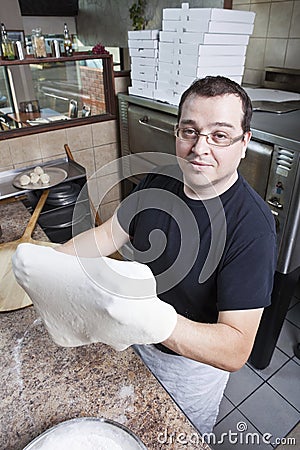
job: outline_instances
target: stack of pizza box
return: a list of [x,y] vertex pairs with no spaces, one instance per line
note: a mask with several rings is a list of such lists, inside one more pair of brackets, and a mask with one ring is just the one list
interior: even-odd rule
[[156,87],[158,64],[158,46],[159,30],[142,30],[138,31],[128,31],[128,42],[129,52],[131,59],[131,87],[129,87],[129,93],[135,95],[139,95],[150,98],[154,98],[154,91]]
[[[241,84],[244,71],[247,47],[254,27],[255,12],[215,8],[189,8],[189,3],[183,3],[180,8],[167,8],[163,10],[162,31],[153,30],[153,36],[150,30],[144,30],[139,33],[149,33],[156,42],[157,47],[153,57],[152,70],[151,88],[148,93],[149,84],[145,85],[144,93],[141,85],[140,95],[132,89],[130,93],[152,98],[172,104],[178,105],[182,94],[195,79],[204,77],[208,75],[220,75],[225,76]],[[132,60],[132,86],[136,86],[134,81],[138,73],[135,64],[133,51],[130,47],[130,34],[135,32],[129,32],[129,50]],[[143,52],[143,46],[139,51]]]

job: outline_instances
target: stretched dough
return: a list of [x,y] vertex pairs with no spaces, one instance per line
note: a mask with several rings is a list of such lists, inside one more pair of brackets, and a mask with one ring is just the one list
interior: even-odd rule
[[102,341],[118,350],[123,350],[132,344],[145,344],[161,342],[169,337],[175,327],[177,320],[177,314],[173,307],[161,301],[156,295],[156,282],[151,270],[145,265],[135,262],[120,261],[105,257],[97,258],[80,258],[62,253],[48,247],[25,243],[19,245],[12,259],[14,273],[17,280],[29,296],[52,338],[58,345],[70,347],[83,345]]

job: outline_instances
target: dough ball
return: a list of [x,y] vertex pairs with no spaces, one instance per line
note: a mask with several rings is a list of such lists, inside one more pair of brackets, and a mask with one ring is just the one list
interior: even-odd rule
[[43,174],[44,172],[44,171],[40,166],[36,166],[34,170],[35,173],[39,175]]
[[47,173],[43,173],[40,175],[40,179],[42,183],[43,184],[48,184],[50,181],[50,177]]
[[38,183],[38,182],[40,178],[40,176],[34,172],[30,174],[30,179],[31,183],[35,184]]
[[19,180],[21,185],[24,186],[28,185],[31,181],[30,177],[27,175],[23,175],[19,178],[21,179]]

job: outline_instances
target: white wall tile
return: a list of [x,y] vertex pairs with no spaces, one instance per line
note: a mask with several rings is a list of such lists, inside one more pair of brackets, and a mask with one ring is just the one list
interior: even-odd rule
[[13,165],[12,157],[11,155],[9,143],[9,140],[1,140],[0,143],[0,166],[3,167],[9,167]]
[[273,3],[271,5],[269,26],[267,36],[270,38],[277,38],[275,37],[284,38],[288,38],[291,23],[293,8],[293,1],[287,1],[283,2],[279,2]]
[[289,38],[300,38],[300,1],[294,1],[294,6],[291,23]]
[[9,144],[11,152],[12,161],[15,167],[18,164],[24,164],[30,161],[41,161],[42,157],[39,144],[38,136],[34,134],[35,135],[31,135],[13,139],[9,140]]
[[270,10],[271,4],[269,3],[264,3],[262,4],[251,4],[250,10],[256,13],[254,24],[254,28],[253,32],[252,37],[266,37],[269,23]]
[[64,146],[67,142],[66,129],[58,130],[42,133],[40,133],[37,135],[39,139],[39,143],[43,159],[44,158],[50,158],[58,155],[64,152]]
[[260,69],[263,67],[264,61],[265,49],[266,39],[264,38],[251,38],[247,49],[246,58],[246,66],[247,68],[256,69]]
[[266,67],[271,66],[280,67],[284,67],[284,65],[286,54],[288,40],[286,39],[272,38],[267,38],[266,43],[266,49],[265,53],[264,66]]
[[296,69],[300,69],[300,39],[289,39],[288,42],[286,58],[285,63],[285,67],[288,68]]
[[68,144],[70,148],[71,152],[78,150],[82,150],[85,149],[90,148],[93,146],[92,139],[92,126],[90,125],[86,125],[82,126],[68,128],[66,129],[67,141]]
[[117,142],[118,138],[118,132],[117,123],[116,119],[111,121],[100,122],[98,123],[92,124],[92,128],[93,144],[94,147],[105,144],[109,144],[112,143]]

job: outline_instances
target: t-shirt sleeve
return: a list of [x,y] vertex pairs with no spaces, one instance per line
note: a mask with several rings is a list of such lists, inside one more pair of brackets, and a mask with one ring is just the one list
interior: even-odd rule
[[123,229],[129,236],[133,236],[134,232],[134,227],[135,221],[134,219],[138,210],[138,197],[136,194],[147,187],[150,181],[151,175],[149,174],[138,183],[130,194],[122,201],[117,210],[117,217],[119,223]]
[[276,235],[270,233],[249,240],[241,246],[237,244],[232,252],[227,257],[219,273],[218,282],[218,311],[252,309],[270,306],[272,289],[277,257],[276,254]]

